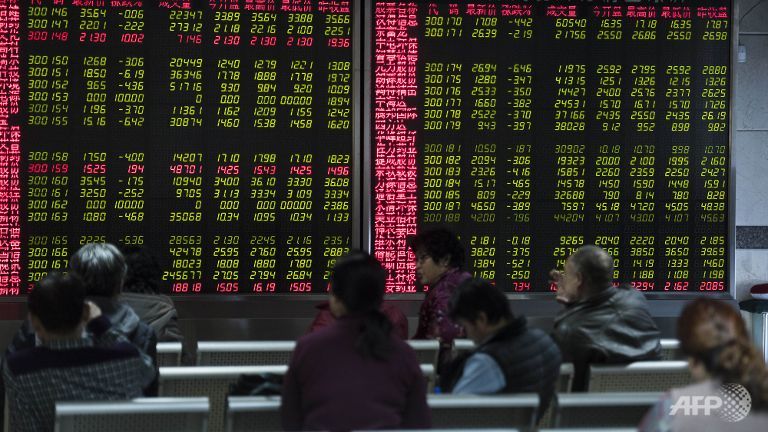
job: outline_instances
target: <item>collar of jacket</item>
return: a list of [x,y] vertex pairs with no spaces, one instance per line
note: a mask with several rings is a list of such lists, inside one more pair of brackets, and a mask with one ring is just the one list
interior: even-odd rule
[[461,269],[456,267],[454,267],[446,270],[433,284],[429,284],[429,286],[431,292],[433,288],[437,286],[443,281],[447,278],[461,271]]
[[608,287],[608,288],[585,299],[566,306],[555,318],[555,324],[556,324],[563,319],[573,314],[588,308],[603,304],[610,300],[618,291],[618,287],[613,286]]
[[523,316],[516,317],[513,317],[508,324],[503,327],[480,344],[477,348],[477,351],[490,344],[500,340],[506,340],[524,333],[527,327],[527,319]]

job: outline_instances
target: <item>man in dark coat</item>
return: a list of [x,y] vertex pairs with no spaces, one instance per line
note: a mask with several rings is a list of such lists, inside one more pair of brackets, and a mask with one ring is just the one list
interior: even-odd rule
[[553,396],[561,362],[561,354],[555,342],[542,330],[528,327],[525,317],[512,315],[507,298],[501,290],[482,279],[470,279],[459,285],[450,301],[450,314],[452,319],[460,324],[478,347],[452,364],[442,381],[445,390],[460,394],[529,393],[538,393],[540,398],[540,415],[545,412]]
[[556,316],[552,336],[561,349],[564,362],[574,362],[575,373],[573,391],[586,391],[589,363],[627,363],[640,360],[659,360],[661,355],[660,333],[650,314],[647,303],[642,293],[628,286],[613,287],[613,258],[601,248],[593,245],[587,245],[578,249],[567,259],[563,273],[554,269],[549,275],[557,285],[557,301],[566,304],[565,308]]

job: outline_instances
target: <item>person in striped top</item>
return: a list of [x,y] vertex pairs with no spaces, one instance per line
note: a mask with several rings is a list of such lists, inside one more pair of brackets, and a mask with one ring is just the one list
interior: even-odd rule
[[54,431],[55,402],[71,400],[118,400],[142,396],[142,389],[156,377],[152,360],[113,328],[109,320],[94,303],[86,301],[85,289],[81,280],[75,275],[54,272],[42,279],[29,294],[28,301],[29,318],[41,345],[13,352],[5,360],[3,370],[10,415],[10,428],[16,432],[45,432]]

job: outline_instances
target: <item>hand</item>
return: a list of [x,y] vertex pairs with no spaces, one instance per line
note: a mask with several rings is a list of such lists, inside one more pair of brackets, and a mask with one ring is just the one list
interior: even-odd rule
[[565,272],[556,269],[552,269],[549,273],[550,281],[548,282],[553,283],[554,283],[559,285],[562,281],[564,273]]
[[102,313],[101,309],[93,302],[89,300],[86,300],[86,304],[88,308],[89,313],[87,321],[90,321],[99,317]]
[[570,304],[575,300],[564,291],[562,281],[563,283],[564,272],[556,269],[552,269],[549,274],[550,279],[550,283],[555,283],[557,286],[556,298],[554,299],[558,302],[564,304]]

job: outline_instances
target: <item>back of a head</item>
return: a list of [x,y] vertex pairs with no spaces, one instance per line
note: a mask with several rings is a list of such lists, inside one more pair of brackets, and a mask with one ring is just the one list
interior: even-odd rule
[[454,292],[449,305],[450,316],[453,321],[460,319],[474,322],[478,319],[480,312],[484,312],[490,325],[494,324],[503,319],[510,320],[513,316],[507,298],[501,290],[486,280],[478,278],[474,278],[466,280],[459,285]]
[[612,286],[613,278],[613,258],[603,249],[594,245],[586,245],[579,248],[571,255],[569,259],[577,271],[581,274],[585,284],[590,292],[599,292]]
[[91,296],[112,297],[117,296],[121,291],[126,272],[126,265],[123,255],[114,245],[106,243],[88,243],[80,248],[71,258],[69,264],[70,270],[79,276],[84,282],[87,295]]
[[748,389],[751,395],[753,408],[759,410],[768,410],[768,372],[761,356],[751,343],[744,323],[739,313],[725,302],[706,298],[699,298],[687,304],[677,322],[677,333],[683,353],[700,361],[712,377],[726,383],[739,383]]
[[159,294],[162,275],[162,270],[157,260],[146,248],[135,246],[130,246],[122,249],[127,268],[125,280],[122,288],[123,292],[129,292],[145,294]]
[[51,272],[39,281],[29,295],[27,300],[29,312],[38,319],[47,332],[59,334],[65,334],[75,330],[82,321],[85,304],[85,289],[81,280],[74,275]]
[[360,335],[356,343],[356,349],[362,356],[382,360],[386,359],[390,352],[390,335],[392,328],[391,322],[379,309],[383,300],[385,288],[386,272],[378,261],[367,253],[362,251],[353,251],[339,259],[334,267],[330,277],[331,293],[345,306],[347,313],[362,316],[362,323]]
[[362,251],[353,251],[337,260],[330,277],[331,289],[335,297],[342,301],[349,313],[363,313],[373,310],[378,310],[383,300],[385,285],[386,273],[377,259]]
[[415,235],[408,238],[408,245],[414,253],[421,251],[425,253],[437,261],[448,256],[450,257],[448,266],[452,268],[460,268],[464,265],[465,259],[465,250],[455,233],[446,228],[430,228],[422,231]]

